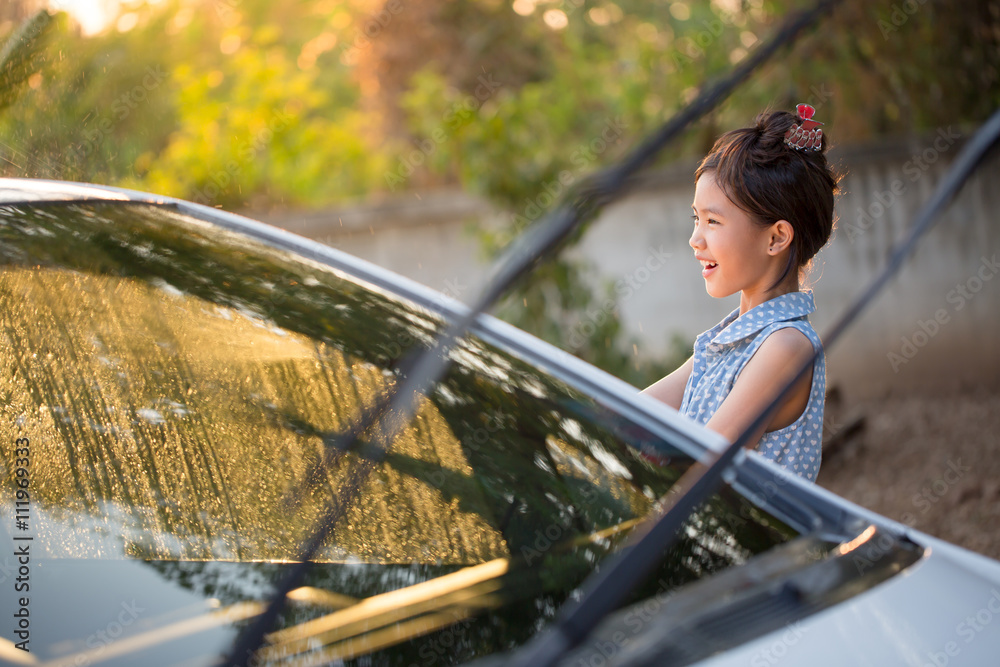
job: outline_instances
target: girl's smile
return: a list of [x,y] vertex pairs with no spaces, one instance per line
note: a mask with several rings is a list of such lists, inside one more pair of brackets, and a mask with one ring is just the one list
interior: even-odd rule
[[740,292],[742,312],[779,295],[797,289],[797,280],[793,286],[785,280],[781,286],[774,286],[787,259],[786,249],[792,238],[783,232],[791,226],[782,220],[766,227],[751,219],[750,215],[735,205],[718,185],[713,172],[704,172],[697,182],[693,206],[694,227],[689,243],[702,267],[702,275],[706,282],[706,290],[712,297],[721,298]]

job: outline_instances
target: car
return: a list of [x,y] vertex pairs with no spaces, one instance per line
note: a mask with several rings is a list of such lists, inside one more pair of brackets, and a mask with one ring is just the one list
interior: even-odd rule
[[[414,282],[318,243],[231,213],[171,198],[95,185],[0,178],[0,352],[4,373],[0,453],[0,665],[213,665],[232,657],[236,641],[262,614],[321,526],[328,530],[301,582],[292,589],[261,650],[237,660],[256,665],[385,665],[518,664],[518,650],[550,628],[560,612],[676,489],[681,476],[726,447],[722,438],[613,377],[486,314],[447,353],[450,365],[385,452],[372,434],[345,450],[336,445],[356,418],[403,382],[411,353],[434,348],[441,333],[468,312],[465,306]],[[716,493],[688,517],[679,538],[644,581],[576,647],[559,656],[559,665],[993,665],[1000,645],[1000,564],[869,512],[748,452],[738,456]]]

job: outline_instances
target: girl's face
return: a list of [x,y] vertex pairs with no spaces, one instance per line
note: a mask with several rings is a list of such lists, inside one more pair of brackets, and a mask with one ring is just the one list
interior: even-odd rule
[[773,274],[774,258],[768,251],[771,240],[770,228],[754,222],[746,212],[736,206],[717,185],[713,172],[706,172],[698,179],[693,205],[694,228],[689,243],[701,264],[708,294],[716,298],[722,298],[740,292],[755,305],[764,301],[777,275]]

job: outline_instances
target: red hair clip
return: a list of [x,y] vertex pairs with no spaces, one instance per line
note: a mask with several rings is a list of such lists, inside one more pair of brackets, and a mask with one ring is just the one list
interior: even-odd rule
[[808,150],[819,151],[822,147],[822,130],[818,127],[824,124],[812,119],[816,109],[807,104],[799,104],[796,108],[800,123],[791,127],[785,134],[784,143],[797,150]]

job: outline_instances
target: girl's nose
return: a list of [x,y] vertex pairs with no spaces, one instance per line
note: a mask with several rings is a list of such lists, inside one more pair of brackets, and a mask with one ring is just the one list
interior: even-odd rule
[[704,244],[702,236],[698,226],[696,225],[689,240],[689,244],[692,248],[696,250],[704,246]]

